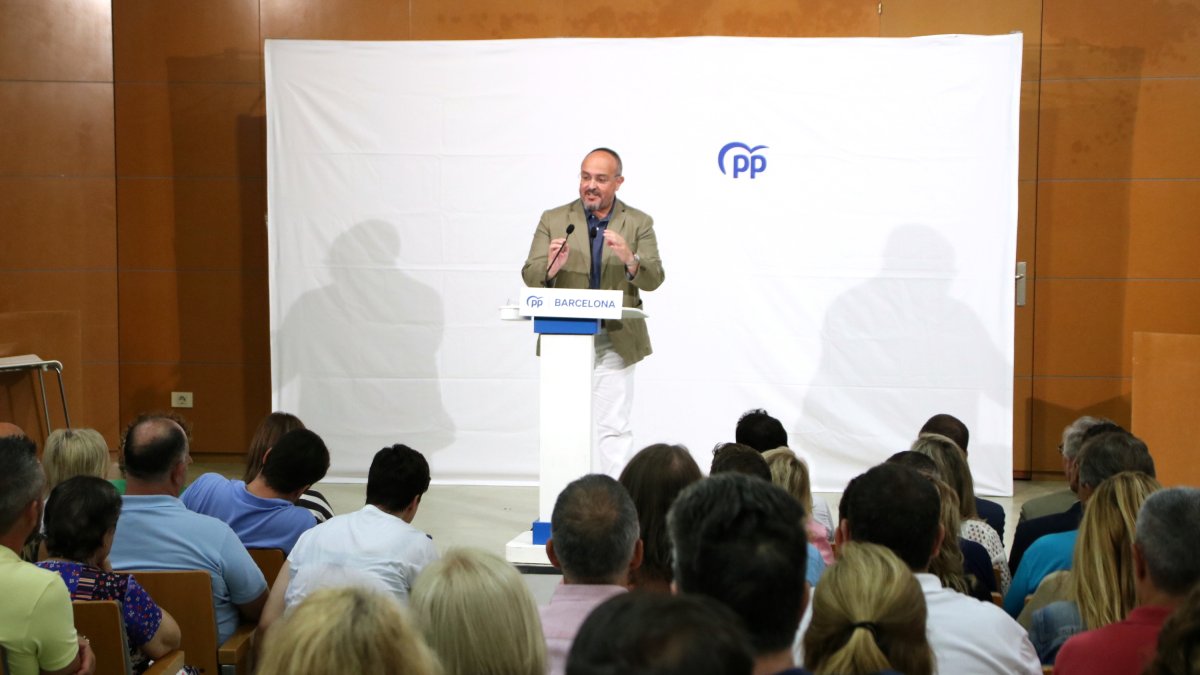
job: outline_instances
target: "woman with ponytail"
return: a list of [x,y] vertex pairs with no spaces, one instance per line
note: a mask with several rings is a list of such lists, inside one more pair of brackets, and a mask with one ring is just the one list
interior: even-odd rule
[[874,544],[849,542],[840,549],[837,563],[828,569],[814,592],[811,623],[803,639],[805,667],[816,675],[864,675],[894,671],[910,675],[932,675],[934,668],[934,657],[926,637],[926,606],[920,585],[908,567],[890,549]]

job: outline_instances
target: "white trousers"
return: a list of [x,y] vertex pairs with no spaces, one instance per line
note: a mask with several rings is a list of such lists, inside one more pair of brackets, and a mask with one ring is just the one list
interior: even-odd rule
[[607,333],[602,331],[595,336],[595,362],[593,376],[593,417],[595,429],[595,451],[592,458],[592,471],[617,478],[633,454],[633,437],[630,425],[630,418],[634,393],[634,365],[627,366],[621,357],[611,348],[611,341]]

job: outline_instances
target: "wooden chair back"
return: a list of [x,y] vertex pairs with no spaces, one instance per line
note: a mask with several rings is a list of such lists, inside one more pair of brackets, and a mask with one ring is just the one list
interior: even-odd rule
[[211,580],[208,573],[200,570],[178,571],[139,571],[131,571],[137,581],[158,604],[173,616],[179,625],[182,636],[181,649],[186,655],[185,663],[201,670],[202,675],[219,675],[216,620],[212,597]]
[[[132,673],[132,665],[121,606],[114,601],[73,601],[73,608],[75,625],[78,633],[87,637],[96,660],[95,675],[115,675]],[[183,668],[185,656],[181,650],[174,650],[159,658],[144,671],[144,675],[174,675]]]
[[95,675],[130,675],[131,669],[128,643],[120,605],[114,600],[97,600],[93,601],[76,601],[72,602],[76,632],[87,637],[96,660]]
[[274,548],[265,548],[257,549],[251,548],[248,551],[255,563],[263,574],[267,582],[269,588],[272,586],[284,564],[286,563],[286,557],[282,549]]

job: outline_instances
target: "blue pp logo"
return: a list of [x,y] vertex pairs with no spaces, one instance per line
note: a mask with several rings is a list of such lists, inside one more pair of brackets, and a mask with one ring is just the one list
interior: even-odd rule
[[765,155],[754,154],[760,150],[767,149],[767,145],[760,145],[753,147],[741,142],[730,142],[721,148],[718,157],[718,166],[722,174],[729,175],[726,170],[726,155],[732,150],[742,150],[746,152],[735,152],[731,157],[731,164],[732,178],[737,179],[742,174],[748,173],[750,179],[754,179],[767,168],[767,159]]
[[543,298],[540,296],[529,296],[526,301],[527,305],[532,308],[540,308],[543,304]]

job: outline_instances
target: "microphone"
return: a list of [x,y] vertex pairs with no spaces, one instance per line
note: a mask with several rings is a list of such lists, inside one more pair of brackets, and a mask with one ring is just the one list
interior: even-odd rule
[[567,243],[571,234],[575,231],[575,227],[573,223],[567,226],[566,231],[566,235],[563,246],[558,250],[553,258],[548,265],[546,275],[543,284],[544,287],[549,287],[550,283],[550,270],[566,248]]

